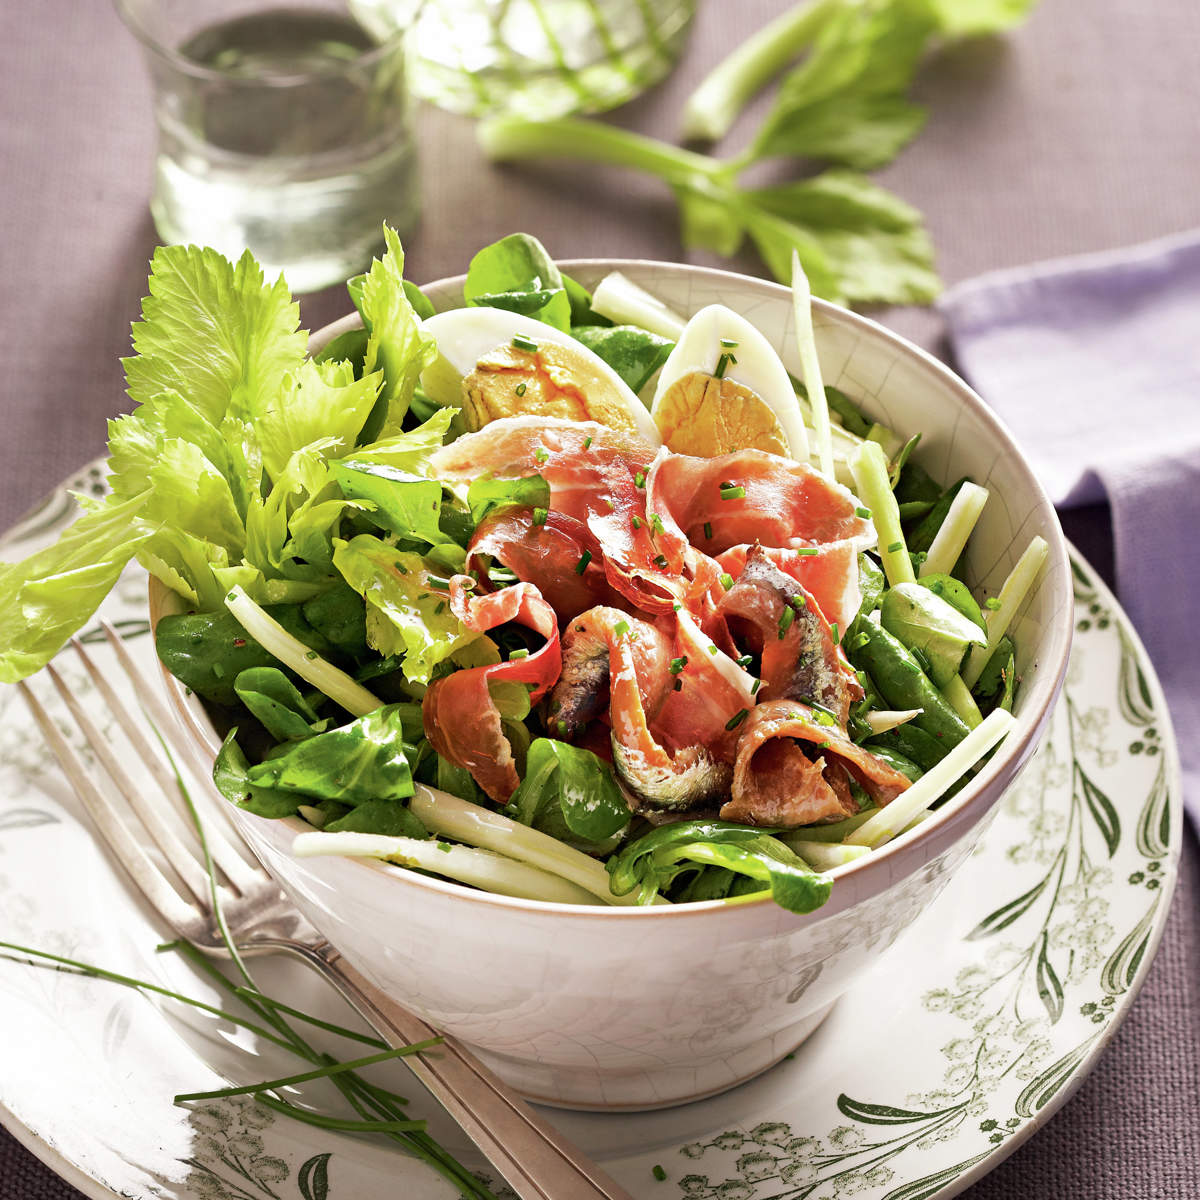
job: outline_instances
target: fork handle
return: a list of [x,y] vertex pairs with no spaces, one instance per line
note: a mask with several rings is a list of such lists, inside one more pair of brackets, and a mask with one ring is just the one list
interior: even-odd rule
[[395,1048],[440,1036],[445,1040],[436,1048],[403,1058],[405,1064],[486,1157],[522,1200],[633,1200],[632,1196],[556,1131],[454,1037],[440,1034],[417,1016],[391,1000],[344,959],[328,942],[314,946],[290,940],[274,943],[298,955],[334,985],[387,1043]]

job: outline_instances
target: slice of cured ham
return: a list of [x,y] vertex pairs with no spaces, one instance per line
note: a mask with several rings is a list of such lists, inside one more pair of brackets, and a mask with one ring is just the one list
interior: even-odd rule
[[782,699],[760,703],[749,715],[737,747],[730,799],[719,811],[723,819],[782,829],[844,818],[858,810],[843,779],[831,780],[826,773],[836,767],[857,781],[880,807],[887,804],[910,785],[907,777],[849,739],[843,730],[830,718],[797,701]]
[[545,644],[529,656],[481,667],[462,669],[432,683],[423,698],[422,710],[424,733],[439,755],[467,769],[486,794],[496,801],[505,804],[520,783],[510,745],[503,731],[501,715],[489,691],[489,683],[512,682],[532,685],[531,702],[544,695],[561,673],[561,650],[555,613],[533,584],[519,583],[489,595],[472,596],[469,590],[475,582],[467,576],[456,576],[450,580],[450,608],[469,629],[487,631],[510,621],[522,624],[546,638]]

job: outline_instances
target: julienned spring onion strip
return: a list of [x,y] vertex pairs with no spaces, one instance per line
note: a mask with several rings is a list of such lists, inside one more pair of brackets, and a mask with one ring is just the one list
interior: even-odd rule
[[804,827],[780,836],[785,840],[789,837],[796,837],[808,842],[839,843],[845,841],[848,835],[859,828],[879,810],[873,807],[838,822]]
[[780,839],[811,867],[818,871],[826,871],[852,862],[859,858],[870,854],[870,849],[865,846],[832,843],[805,839],[794,834],[780,836]]
[[963,550],[986,503],[989,493],[986,489],[968,481],[962,484],[949,509],[934,539],[920,568],[919,577],[923,578],[932,574],[947,574],[951,572]]
[[298,834],[293,843],[293,853],[298,857],[337,855],[378,858],[448,877],[489,892],[554,903],[577,904],[594,904],[593,895],[559,876],[489,850],[424,839],[351,832],[318,832]]
[[592,309],[617,324],[631,324],[663,337],[677,340],[686,323],[685,319],[660,300],[630,280],[620,272],[614,271],[605,276],[595,288],[592,295]]
[[833,6],[828,0],[801,4],[791,8],[743,42],[705,77],[686,102],[682,120],[682,133],[685,140],[701,139],[715,142],[726,134],[748,101],[791,63],[813,39]]
[[298,675],[353,715],[361,716],[380,707],[382,702],[351,677],[321,658],[287,631],[248,596],[240,585],[235,585],[225,598],[226,606],[251,637]]
[[983,617],[987,626],[987,643],[985,647],[971,646],[960,673],[964,684],[972,689],[1000,641],[1007,631],[1048,558],[1049,546],[1041,536],[1035,536],[1006,579],[998,595],[999,605],[995,610],[986,610]]
[[866,713],[865,719],[873,734],[879,734],[904,724],[921,714],[922,709],[894,710],[884,710],[871,710]]
[[1004,709],[995,709],[939,762],[889,804],[881,809],[845,839],[848,844],[874,848],[893,837],[928,808],[957,780],[1008,734],[1016,720]]
[[[831,481],[835,476],[829,412],[818,356],[812,318],[812,298],[808,279],[801,266],[798,254],[793,250],[791,283],[796,337],[801,369],[810,404],[816,441],[816,451],[820,469]],[[802,456],[793,446],[792,457],[797,458]],[[809,457],[806,446],[802,457]]]
[[417,783],[410,805],[413,814],[433,832],[519,860],[564,879],[589,893],[588,903],[594,903],[596,898],[615,905],[637,905],[636,893],[618,897],[611,892],[609,874],[600,862],[549,835],[495,812],[440,790]]
[[881,446],[872,441],[865,441],[856,449],[849,462],[858,495],[871,512],[878,538],[878,550],[889,586],[904,582],[915,582],[915,576],[900,522],[899,509],[890,485],[887,459]]
[[943,697],[970,728],[976,728],[982,721],[982,715],[969,689],[959,675],[955,675],[940,689]]

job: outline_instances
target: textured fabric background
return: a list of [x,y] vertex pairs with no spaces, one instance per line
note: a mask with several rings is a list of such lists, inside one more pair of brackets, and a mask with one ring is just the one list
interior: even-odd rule
[[[1200,225],[1200,81],[1194,55],[1200,40],[1200,8],[1187,0],[1135,5],[1125,0],[1044,0],[1026,27],[1010,38],[958,48],[927,70],[919,90],[932,109],[928,128],[881,179],[926,213],[948,284],[992,268],[1131,243]],[[95,0],[2,1],[0,15],[0,528],[6,527],[53,484],[104,449],[105,419],[123,405],[120,366],[155,238],[146,208],[153,140],[148,85],[136,48],[109,5]],[[1046,1129],[967,1193],[971,1200],[1192,1200],[1200,1190],[1200,853],[1190,834],[1180,886],[1161,949],[1142,995],[1093,1075]],[[427,110],[421,118],[423,225],[408,241],[410,276],[418,281],[460,272],[473,249],[517,228],[535,231],[559,256],[616,255],[716,261],[680,251],[671,197],[655,182],[579,167],[492,169],[479,159],[470,123]],[[672,135],[683,96],[729,45],[786,6],[787,0],[704,0],[682,67],[662,87],[619,112],[617,121],[647,132]],[[78,1195],[0,1130],[0,1197],[25,1200],[74,1200]],[[1067,530],[1100,568],[1110,559],[1103,508],[1070,515]],[[879,314],[886,323],[936,352],[943,350],[939,318],[931,311],[893,310]],[[302,317],[313,328],[347,310],[344,294],[335,289],[305,299]],[[751,257],[733,266],[757,271]]]

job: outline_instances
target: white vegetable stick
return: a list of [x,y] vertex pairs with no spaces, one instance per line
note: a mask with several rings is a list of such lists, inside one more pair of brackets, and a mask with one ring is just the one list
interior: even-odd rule
[[323,659],[288,632],[247,595],[241,585],[235,585],[225,599],[226,606],[253,639],[302,678],[354,715],[361,716],[382,706],[382,702],[350,676]]
[[573,904],[595,904],[591,893],[555,875],[491,851],[430,840],[352,832],[298,834],[291,849],[297,857],[336,855],[378,858],[445,876],[490,892],[543,901]]
[[592,309],[618,324],[633,324],[665,338],[677,340],[686,323],[685,319],[661,301],[619,272],[614,271],[604,277],[592,292]]
[[809,282],[800,264],[799,256],[793,249],[792,262],[792,292],[796,337],[802,373],[812,413],[817,455],[821,471],[832,480],[835,475],[829,412],[817,351],[811,313],[811,292]]
[[552,837],[493,811],[461,799],[443,791],[417,783],[410,804],[411,811],[431,831],[526,862],[568,880],[609,905],[637,905],[637,891],[625,896],[616,896],[611,892],[608,873],[600,862]]
[[865,719],[873,734],[882,733],[906,723],[924,711],[920,708],[909,710],[871,710],[867,712]]
[[972,646],[960,671],[962,679],[967,688],[973,688],[1000,640],[1007,631],[1048,558],[1049,546],[1041,536],[1035,536],[1010,573],[998,595],[999,606],[994,610],[985,610],[984,617],[987,628],[987,646]]
[[846,838],[848,844],[874,848],[893,837],[933,804],[961,775],[972,767],[1009,732],[1016,720],[1004,709],[995,709],[935,766]]
[[890,485],[887,460],[881,445],[872,441],[864,441],[852,455],[849,465],[854,477],[858,496],[871,511],[871,518],[877,533],[878,550],[889,586],[904,582],[915,583],[915,576],[900,521],[898,505]]
[[988,490],[970,482],[965,482],[955,497],[930,547],[926,558],[919,571],[919,579],[934,574],[945,574],[952,570],[968,540],[988,498]]
[[844,865],[870,853],[869,847],[808,840],[788,836],[781,839],[801,858],[815,870],[824,871]]

